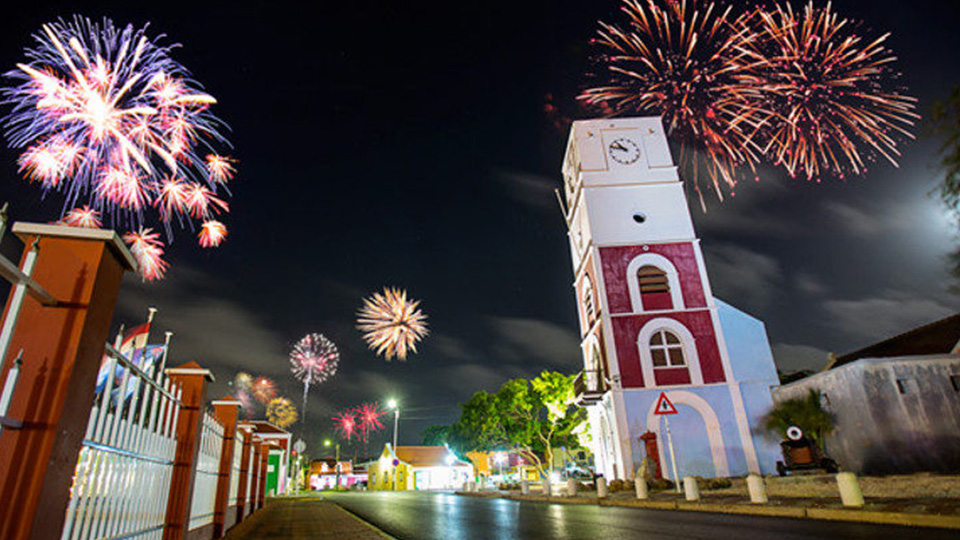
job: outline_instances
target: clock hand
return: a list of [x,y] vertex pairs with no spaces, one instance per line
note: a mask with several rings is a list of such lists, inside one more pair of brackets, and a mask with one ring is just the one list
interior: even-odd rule
[[622,144],[618,142],[614,142],[611,146],[611,148],[618,150],[625,151],[627,151],[627,148],[622,145]]

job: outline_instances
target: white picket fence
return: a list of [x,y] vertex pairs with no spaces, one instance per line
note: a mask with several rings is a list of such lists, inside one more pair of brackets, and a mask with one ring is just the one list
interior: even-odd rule
[[197,460],[188,529],[193,530],[213,522],[215,507],[215,503],[224,428],[208,412],[202,415],[201,440]]
[[228,507],[233,507],[238,505],[239,501],[239,481],[241,472],[242,458],[242,450],[246,435],[242,430],[237,430],[235,436],[233,448],[233,454],[231,462],[231,472],[228,496]]
[[172,388],[163,371],[163,366],[149,365],[146,373],[111,346],[107,345],[107,377],[105,385],[95,397],[77,466],[61,540],[140,538],[148,539],[161,538],[165,522],[166,508],[176,448],[175,429],[181,405],[179,388]]

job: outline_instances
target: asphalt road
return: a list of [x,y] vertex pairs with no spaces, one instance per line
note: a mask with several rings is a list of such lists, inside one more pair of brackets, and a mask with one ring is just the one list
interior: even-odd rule
[[877,540],[919,538],[926,540],[957,539],[957,531],[907,528],[865,524],[719,514],[581,505],[567,505],[467,497],[444,493],[414,492],[335,493],[328,498],[400,540],[457,540],[560,539],[607,540],[632,539],[652,540],[660,539],[746,540],[761,539],[795,540],[808,539],[854,539]]

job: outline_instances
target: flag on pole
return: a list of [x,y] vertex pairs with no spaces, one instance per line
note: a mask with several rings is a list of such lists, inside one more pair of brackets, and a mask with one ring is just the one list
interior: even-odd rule
[[[145,371],[147,367],[143,362],[146,352],[153,312],[152,310],[147,322],[125,332],[117,350],[126,358]],[[99,395],[103,392],[109,375],[109,357],[104,353],[97,377],[95,388],[95,393]],[[127,370],[117,362],[114,377],[114,393],[118,394],[123,382],[123,375]],[[127,396],[132,394],[131,388],[136,388],[136,383],[128,386]],[[157,359],[161,356],[165,346],[161,345],[158,354]]]

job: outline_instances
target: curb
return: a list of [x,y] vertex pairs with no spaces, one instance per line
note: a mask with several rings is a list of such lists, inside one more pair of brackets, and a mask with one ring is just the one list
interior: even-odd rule
[[931,514],[916,514],[896,512],[883,512],[848,509],[815,508],[798,506],[786,506],[731,504],[714,504],[701,502],[600,499],[549,497],[538,495],[512,495],[493,493],[455,492],[456,495],[481,498],[498,498],[517,501],[540,502],[559,504],[583,504],[603,506],[686,511],[778,517],[854,522],[929,528],[960,529],[960,516],[951,516]]
[[370,529],[375,533],[388,540],[398,540],[397,538],[387,533],[361,517],[352,511],[333,501],[329,501],[342,511],[361,524]]

